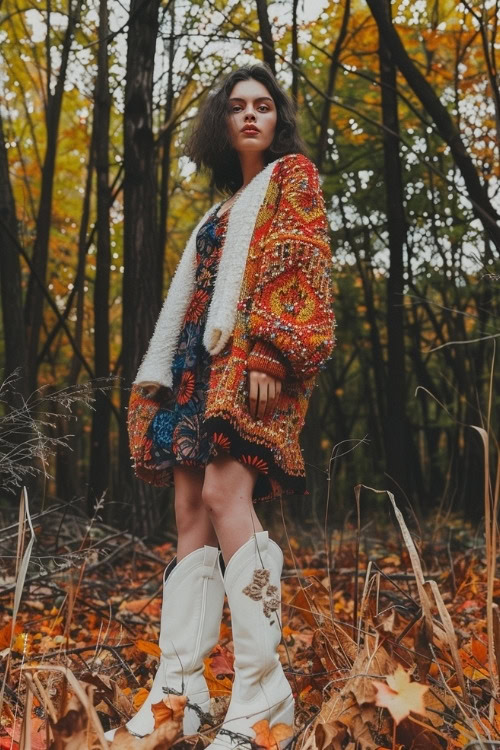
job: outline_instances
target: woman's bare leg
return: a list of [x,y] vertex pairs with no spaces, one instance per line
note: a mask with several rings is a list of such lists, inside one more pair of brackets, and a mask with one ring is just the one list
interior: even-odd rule
[[206,545],[218,547],[217,537],[210,516],[205,507],[202,500],[202,489],[204,481],[204,470],[182,466],[178,466],[173,468],[175,491],[175,513],[178,536],[177,551],[177,560],[179,561],[189,553]]
[[224,453],[219,455],[205,467],[205,476],[201,493],[202,500],[207,514],[216,532],[225,562],[227,563],[236,550],[249,540],[254,533],[263,530],[254,510],[252,499],[252,494],[258,475],[257,470],[241,463],[230,455]]

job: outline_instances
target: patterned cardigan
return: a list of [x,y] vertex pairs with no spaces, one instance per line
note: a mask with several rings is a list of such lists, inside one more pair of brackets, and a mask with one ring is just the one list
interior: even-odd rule
[[[306,493],[304,464],[299,441],[309,399],[318,373],[330,358],[336,343],[332,283],[332,262],[325,205],[316,166],[303,154],[288,154],[270,163],[249,182],[231,208],[226,234],[205,327],[203,344],[212,357],[205,413],[206,426],[213,441],[217,442],[222,418],[226,435],[229,424],[235,435],[259,444],[263,450],[272,452],[275,462],[283,469],[283,477],[270,478],[271,498],[287,492]],[[153,382],[172,388],[171,367],[176,345],[195,284],[197,232],[219,203],[208,210],[193,230],[174,275],[152,337],[133,384]],[[273,414],[263,419],[254,419],[249,415],[247,375],[250,370],[264,371],[282,380],[282,389]],[[141,440],[129,421],[132,455],[135,441]],[[157,484],[165,484],[161,477],[154,479],[143,474],[142,478]]]

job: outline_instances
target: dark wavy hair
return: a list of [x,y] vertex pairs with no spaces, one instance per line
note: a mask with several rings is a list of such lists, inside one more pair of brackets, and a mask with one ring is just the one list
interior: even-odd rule
[[299,134],[296,118],[296,107],[294,103],[279,85],[268,64],[264,63],[239,68],[228,74],[217,89],[209,92],[201,105],[186,143],[184,153],[198,166],[208,169],[211,174],[210,187],[216,187],[219,191],[233,193],[244,183],[238,153],[231,144],[227,126],[228,102],[232,89],[239,81],[253,79],[264,85],[274,101],[277,111],[277,121],[273,141],[264,152],[265,165],[288,153],[299,153],[308,156],[307,147]]

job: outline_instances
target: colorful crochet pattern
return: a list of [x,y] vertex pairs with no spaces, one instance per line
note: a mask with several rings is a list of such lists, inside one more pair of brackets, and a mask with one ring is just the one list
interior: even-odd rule
[[[264,199],[260,199],[248,249],[235,313],[235,322],[219,351],[213,351],[205,410],[205,428],[214,453],[223,450],[260,471],[254,492],[254,500],[269,500],[288,493],[307,494],[304,466],[299,440],[309,400],[318,374],[332,354],[336,342],[333,306],[333,266],[329,241],[327,217],[317,169],[308,158],[300,154],[290,154],[280,158],[273,164]],[[136,384],[149,379],[169,385],[171,375],[165,369],[162,341],[173,336],[161,319],[132,390],[129,408],[129,432],[132,458],[143,463],[144,434],[157,408]],[[248,402],[248,372],[254,368],[282,379],[282,389],[274,412],[263,420],[250,417]],[[215,293],[213,302],[213,328],[209,328],[206,338],[231,316]],[[169,321],[174,310],[182,311],[185,300],[177,288],[164,310],[163,321]],[[157,484],[169,484],[167,476],[148,476],[136,466],[136,473],[147,481]],[[190,271],[180,269],[179,278],[189,278]],[[245,204],[231,208],[243,213]],[[228,246],[224,250],[231,253],[234,247]],[[228,287],[220,285],[221,295]]]
[[[260,499],[267,500],[291,493],[307,494],[304,464],[299,442],[299,435],[304,423],[308,403],[318,374],[332,354],[336,342],[333,306],[333,268],[325,206],[317,168],[306,156],[292,154],[281,159],[272,174],[265,199],[258,214],[248,255],[233,335],[223,351],[213,358],[205,413],[207,434],[228,433],[227,421],[233,428],[232,440],[222,448],[235,456],[241,451],[241,441],[252,443],[261,456],[260,475],[257,483]],[[287,370],[275,411],[264,419],[252,419],[248,409],[248,371],[260,360],[261,342],[276,352]],[[280,477],[269,476],[267,468],[271,454],[283,473]]]

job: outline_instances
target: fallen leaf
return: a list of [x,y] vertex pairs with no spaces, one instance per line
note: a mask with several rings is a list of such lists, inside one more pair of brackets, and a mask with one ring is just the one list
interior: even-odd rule
[[293,727],[283,723],[278,723],[271,727],[267,719],[263,719],[255,723],[252,727],[255,733],[255,744],[268,750],[279,750],[281,741],[293,738]]
[[394,674],[386,676],[387,684],[373,679],[372,683],[376,688],[377,692],[375,703],[378,707],[386,707],[397,724],[409,715],[410,711],[425,715],[425,706],[423,700],[423,694],[428,691],[428,687],[416,682],[410,682],[410,675],[399,664]]
[[[10,620],[4,627],[0,629],[0,649],[7,648],[11,646],[11,641],[12,621]],[[22,624],[16,623],[14,630],[14,636],[22,633],[23,629]]]
[[150,734],[144,737],[140,738],[130,734],[125,726],[121,726],[115,734],[113,741],[110,746],[111,750],[168,750],[181,734],[182,728],[182,721],[172,720],[163,723]]
[[228,642],[232,640],[232,629],[226,623],[222,621],[220,627],[219,638],[219,642],[224,642],[224,641]]
[[143,652],[154,656],[159,658],[161,655],[161,650],[158,643],[148,641],[140,639],[138,639],[135,644],[138,649]]
[[[32,750],[45,750],[46,746],[46,741],[45,720],[32,715],[31,722],[31,733],[30,738]],[[14,725],[2,727],[9,735],[6,737],[0,737],[0,747],[3,750],[16,750],[19,746],[22,722],[20,719],[17,719]],[[2,710],[5,711],[5,704]]]
[[138,711],[141,707],[149,695],[149,691],[145,688],[140,688],[135,694],[133,698],[133,705],[135,710]]
[[310,602],[305,592],[304,588],[299,588],[296,593],[292,596],[291,600],[287,603],[289,607],[297,610],[308,624],[314,628],[318,627],[318,623],[315,616],[312,611]]
[[166,722],[174,721],[175,722],[181,723],[187,701],[187,697],[183,695],[179,696],[174,694],[170,694],[165,696],[162,700],[157,703],[151,704],[151,709],[153,713],[155,721],[155,729]]
[[[86,709],[77,697],[72,695],[69,701],[65,715],[60,718],[56,723],[51,723],[51,728],[54,738],[51,748],[64,748],[64,750],[82,750],[93,747],[97,742],[97,736],[92,722],[89,722],[89,716]],[[92,701],[94,688],[90,685],[86,685],[85,690],[90,701]]]
[[[96,702],[105,696],[108,701],[107,707],[111,704],[113,713],[117,708],[119,714],[123,716],[131,716],[133,712],[134,706],[123,690],[121,690],[117,683],[108,676],[103,674],[84,674],[81,678],[83,682],[94,685],[97,689],[96,694]],[[110,713],[106,708],[105,713]],[[140,703],[144,702],[145,698]],[[146,698],[148,693],[146,692]]]
[[234,669],[233,665],[234,661],[234,654],[224,647],[217,645],[208,659],[213,674],[219,679],[220,676],[234,676]]
[[476,659],[481,667],[485,666],[487,662],[488,655],[487,654],[487,645],[483,642],[477,639],[473,638],[471,642],[471,650],[473,655]]
[[316,748],[316,750],[327,750],[328,748],[332,748],[332,750],[340,750],[347,733],[347,728],[343,725],[337,722],[334,724],[317,724],[313,735]]
[[210,662],[210,658],[209,657],[204,660],[204,676],[206,680],[209,691],[211,697],[215,697],[223,695],[229,695],[232,691],[232,682],[229,677],[225,676],[221,679],[218,680],[212,669]]
[[160,617],[161,599],[140,598],[135,600],[124,601],[120,604],[119,609],[121,611],[125,610],[134,614],[141,614],[153,617]]

